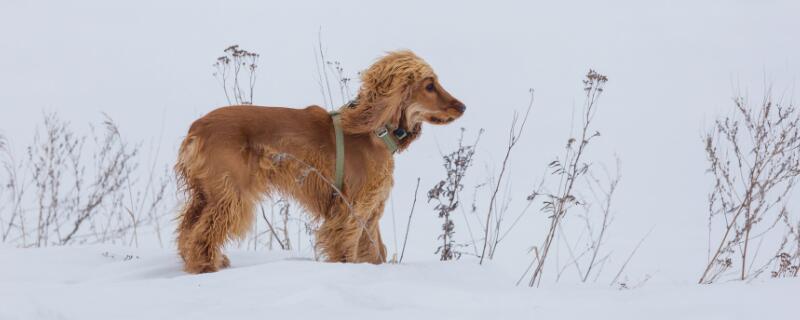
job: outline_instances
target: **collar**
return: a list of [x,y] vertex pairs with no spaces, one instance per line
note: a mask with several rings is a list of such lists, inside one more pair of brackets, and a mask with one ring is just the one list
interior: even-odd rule
[[407,136],[407,132],[403,128],[398,128],[394,130],[390,130],[388,125],[384,125],[373,133],[382,140],[387,147],[391,154],[396,153],[399,148],[399,143]]
[[[399,143],[409,135],[403,128],[397,128],[393,129],[389,124],[385,124],[377,129],[373,132],[376,136],[382,140],[391,154],[396,153],[399,148]],[[358,104],[358,99],[356,98],[343,105],[339,110],[331,112],[333,114],[339,114],[341,109],[348,108],[355,108]]]

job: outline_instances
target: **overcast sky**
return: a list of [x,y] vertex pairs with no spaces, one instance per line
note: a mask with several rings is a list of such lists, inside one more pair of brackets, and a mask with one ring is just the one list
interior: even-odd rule
[[[462,126],[471,138],[481,128],[485,129],[469,184],[475,184],[498,170],[512,113],[527,106],[529,88],[536,89],[536,101],[529,125],[511,161],[512,212],[524,204],[523,198],[541,178],[545,167],[561,151],[569,135],[572,112],[582,104],[582,78],[590,67],[610,77],[595,124],[603,136],[589,150],[590,159],[612,165],[615,153],[621,158],[623,179],[615,203],[616,220],[608,243],[620,260],[651,227],[656,227],[633,263],[636,272],[656,274],[659,279],[694,281],[702,270],[706,247],[706,200],[709,184],[701,137],[716,115],[731,112],[731,97],[740,92],[759,102],[767,85],[786,103],[796,98],[796,80],[800,72],[800,2],[796,1],[391,1],[51,1],[3,0],[0,4],[0,129],[18,148],[28,142],[43,111],[55,111],[82,130],[106,113],[118,121],[126,138],[147,143],[163,139],[162,162],[172,163],[176,149],[192,120],[225,103],[224,95],[213,77],[211,64],[227,45],[236,44],[261,54],[255,102],[261,105],[302,107],[323,102],[316,80],[314,49],[320,29],[328,58],[340,61],[351,75],[367,67],[385,51],[408,48],[432,64],[444,87],[469,107],[464,117],[448,127],[426,127],[421,139],[397,158],[394,204],[400,221],[404,221],[417,176],[421,176],[424,192],[442,175],[440,151],[450,151]],[[543,214],[536,214],[522,223],[498,255],[513,272],[522,271],[526,248],[542,240]],[[432,260],[439,224],[428,204],[421,205],[411,238],[411,259]],[[392,246],[390,212],[383,224],[387,245]],[[466,241],[464,228],[456,221],[460,239]]]

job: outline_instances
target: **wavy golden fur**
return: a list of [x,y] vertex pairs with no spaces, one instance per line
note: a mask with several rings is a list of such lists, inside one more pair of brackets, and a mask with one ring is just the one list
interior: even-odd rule
[[193,273],[214,272],[231,264],[221,250],[226,241],[243,237],[251,227],[255,217],[254,207],[263,197],[276,194],[292,198],[322,224],[316,234],[317,247],[328,261],[381,263],[386,261],[386,251],[382,242],[378,223],[393,184],[393,156],[374,131],[384,126],[406,130],[408,136],[399,142],[399,151],[405,150],[420,135],[422,123],[446,124],[461,116],[465,110],[464,105],[441,87],[435,74],[429,65],[409,50],[387,53],[362,74],[362,84],[355,104],[341,110],[345,149],[344,185],[337,191],[332,184],[335,162],[335,138],[331,115],[321,107],[313,106],[300,109],[243,105],[216,109],[193,123],[181,146],[175,169],[187,199],[180,215],[177,233],[178,250],[185,264],[185,271]]

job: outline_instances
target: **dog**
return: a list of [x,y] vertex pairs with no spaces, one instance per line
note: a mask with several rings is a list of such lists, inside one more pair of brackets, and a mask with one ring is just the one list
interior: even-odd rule
[[[255,206],[266,196],[277,195],[292,198],[321,224],[315,235],[317,248],[328,262],[369,263],[379,264],[386,261],[386,250],[381,238],[379,222],[393,183],[394,151],[403,151],[420,136],[423,123],[441,125],[450,123],[464,114],[466,106],[443,88],[432,68],[411,51],[388,52],[361,74],[361,85],[356,99],[339,110],[334,116],[320,106],[310,106],[303,109],[241,105],[223,107],[212,111],[193,123],[181,145],[175,170],[186,201],[178,217],[177,246],[186,271],[190,273],[214,272],[230,266],[229,258],[221,252],[227,240],[241,239],[250,230],[255,219]],[[343,143],[343,174],[340,187],[334,183],[337,163],[337,142]],[[341,141],[336,141],[337,129],[341,134]]]

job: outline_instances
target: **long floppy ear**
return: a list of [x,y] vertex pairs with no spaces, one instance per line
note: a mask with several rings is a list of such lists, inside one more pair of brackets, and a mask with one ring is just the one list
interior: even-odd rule
[[[342,110],[342,121],[345,131],[349,133],[363,133],[372,132],[385,125],[392,127],[399,127],[400,120],[404,108],[410,96],[411,90],[381,90],[382,83],[364,83],[359,93],[356,104],[349,108]],[[382,91],[387,92],[387,95],[376,94]]]
[[375,63],[361,75],[362,84],[358,94],[358,103],[352,108],[342,109],[342,124],[347,133],[361,133],[372,132],[384,125],[389,125],[393,127],[399,127],[402,113],[404,109],[410,102],[415,84],[422,80],[424,75],[422,70],[431,70],[422,60],[409,51],[399,51],[390,53]]

